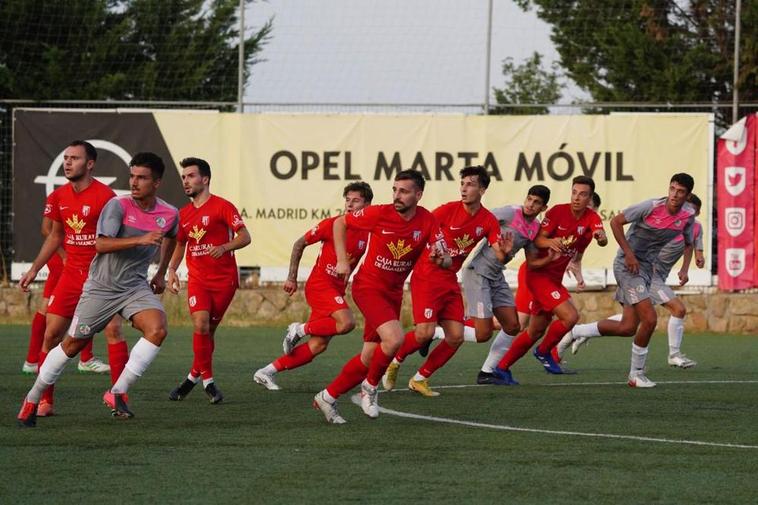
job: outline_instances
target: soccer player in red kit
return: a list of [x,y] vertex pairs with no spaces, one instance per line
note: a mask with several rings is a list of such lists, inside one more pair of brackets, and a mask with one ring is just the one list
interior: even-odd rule
[[191,157],[181,160],[183,186],[185,194],[193,201],[179,210],[180,227],[177,236],[177,245],[169,263],[167,284],[170,291],[177,294],[180,288],[180,283],[176,272],[186,251],[188,274],[187,296],[190,313],[194,327],[193,340],[194,360],[187,378],[169,393],[169,399],[175,401],[184,399],[202,378],[204,390],[213,405],[223,401],[223,395],[216,385],[213,376],[212,357],[215,346],[214,334],[239,286],[239,275],[233,251],[240,249],[250,244],[251,238],[237,209],[232,203],[210,192],[211,168],[206,160]]
[[[66,282],[58,282],[50,296],[47,312],[44,341],[40,355],[39,366],[43,364],[48,352],[60,343],[68,330],[84,284],[87,279],[91,262],[96,253],[95,247],[97,222],[104,205],[116,195],[108,186],[96,180],[92,174],[97,157],[97,150],[88,142],[78,140],[70,143],[64,151],[63,164],[64,174],[69,182],[55,190],[48,199],[52,227],[29,271],[24,274],[19,282],[19,287],[26,292],[41,268],[62,247],[67,255],[61,276]],[[120,338],[120,318],[111,324],[106,331],[111,377],[115,382],[128,359],[128,348],[125,341]],[[43,393],[39,403],[37,415],[43,417],[53,415],[53,386]]]
[[[297,276],[300,260],[306,246],[316,243],[322,243],[321,251],[305,285],[305,298],[311,308],[311,316],[306,323],[293,323],[289,325],[283,344],[284,354],[254,373],[253,380],[270,390],[280,390],[274,379],[275,374],[281,371],[294,369],[309,363],[318,355],[326,350],[332,336],[346,334],[353,330],[355,323],[352,311],[345,301],[346,279],[337,276],[335,269],[337,260],[333,237],[333,224],[338,215],[323,220],[296,241],[292,250],[288,278],[283,288],[290,296],[297,291]],[[369,205],[374,197],[371,188],[366,182],[353,182],[344,187],[345,213],[357,211]],[[346,239],[347,254],[350,261],[351,269],[355,267],[366,250],[368,239],[368,232],[364,230],[349,230]],[[306,344],[296,345],[305,335],[310,337]]]
[[431,390],[428,381],[429,377],[451,359],[463,342],[464,324],[464,308],[461,290],[456,274],[462,266],[466,258],[483,237],[492,246],[499,262],[504,263],[508,251],[502,236],[497,218],[480,203],[490,181],[490,177],[484,166],[469,166],[460,171],[460,187],[461,199],[443,205],[433,210],[444,236],[452,262],[451,268],[443,268],[424,254],[415,265],[410,281],[415,329],[406,333],[402,344],[382,380],[385,390],[393,390],[400,365],[407,356],[418,350],[433,338],[438,321],[444,332],[445,338],[431,353],[408,384],[409,389],[427,397],[438,396],[438,392]]
[[[26,360],[22,366],[22,372],[26,374],[36,374],[39,367],[39,357],[43,345],[46,326],[47,305],[60,278],[63,271],[65,252],[62,247],[57,252],[51,256],[46,265],[48,269],[48,275],[44,285],[41,303],[33,318]],[[92,354],[93,340],[91,339],[80,354],[78,369],[81,373],[106,373],[110,372],[110,366]],[[52,221],[49,216],[53,211],[53,205],[50,199],[56,199],[53,192],[46,198],[41,227],[41,233],[45,239],[49,235],[52,228]]]
[[346,232],[351,229],[368,231],[370,235],[368,249],[363,262],[353,281],[352,296],[365,318],[363,350],[347,363],[332,383],[314,397],[313,407],[321,410],[328,423],[341,424],[346,422],[338,413],[335,405],[337,398],[361,383],[361,409],[371,418],[378,417],[377,385],[403,341],[404,332],[399,319],[405,280],[421,254],[430,254],[433,261],[450,265],[453,260],[445,253],[441,253],[437,241],[444,241],[432,212],[418,205],[426,182],[418,171],[404,169],[396,175],[393,185],[393,204],[370,206],[339,218],[334,223],[334,238],[338,261],[335,272],[346,278],[350,272],[350,264],[346,249]]
[[573,178],[571,203],[553,206],[545,215],[535,245],[541,250],[536,259],[530,260],[526,273],[526,284],[532,295],[531,317],[527,329],[518,335],[505,355],[493,372],[505,384],[518,384],[511,375],[510,367],[527,352],[535,342],[545,335],[539,346],[535,348],[534,355],[549,373],[560,374],[564,372],[551,355],[551,351],[566,333],[578,322],[579,316],[562,281],[565,270],[572,258],[584,252],[594,238],[600,246],[606,246],[608,241],[599,215],[589,208],[595,186],[594,181],[585,175]]

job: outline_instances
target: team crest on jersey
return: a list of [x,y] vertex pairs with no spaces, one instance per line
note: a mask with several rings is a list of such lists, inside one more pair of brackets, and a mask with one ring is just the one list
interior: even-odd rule
[[338,296],[334,297],[336,303],[340,305],[342,305],[345,303],[343,297],[341,296]]
[[362,240],[359,240],[358,245],[358,249],[360,250],[364,250],[366,245],[366,241]]
[[86,223],[84,220],[80,220],[77,214],[74,214],[70,219],[66,219],[66,223],[69,227],[73,229],[76,234],[80,234]]
[[560,299],[560,292],[556,290],[556,291],[551,292],[552,299],[553,298],[557,300]]
[[424,317],[427,319],[431,319],[433,315],[433,309],[431,308],[425,308],[424,313]]
[[398,260],[407,254],[412,251],[412,247],[409,243],[406,247],[405,242],[406,241],[401,239],[396,242],[392,242],[388,243],[388,247],[394,259]]
[[355,217],[360,217],[364,215],[364,209],[360,209],[351,213]]
[[413,233],[413,238],[414,242],[418,242],[420,239],[421,235],[421,231],[417,230],[416,229]]
[[208,226],[209,222],[209,216],[202,216],[201,221],[203,226]]
[[481,236],[483,233],[483,227],[479,226],[477,226],[475,232],[477,237],[481,237]]
[[465,234],[461,237],[456,237],[454,240],[458,248],[463,251],[469,246],[473,244],[474,240],[467,234]]
[[190,306],[190,307],[194,307],[196,305],[197,301],[196,296],[191,296],[188,301]]
[[82,207],[82,211],[83,217],[87,217],[90,213],[91,207],[88,205],[83,205]]
[[242,220],[240,216],[236,214],[235,214],[232,221],[232,226],[236,226],[241,223],[242,223]]
[[206,230],[202,228],[198,228],[198,226],[194,224],[192,229],[188,235],[189,237],[194,239],[199,243],[202,239],[206,233]]
[[166,219],[162,217],[158,217],[155,219],[155,223],[161,228],[163,228],[166,224]]
[[91,333],[91,328],[86,324],[83,323],[78,326],[78,330],[81,335],[85,336]]

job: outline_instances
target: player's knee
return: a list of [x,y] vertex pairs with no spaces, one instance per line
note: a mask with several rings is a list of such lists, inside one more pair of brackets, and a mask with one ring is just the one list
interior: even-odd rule
[[492,331],[477,331],[475,334],[475,338],[478,344],[479,343],[483,343],[489,341],[492,335]]
[[622,323],[619,327],[618,334],[619,332],[619,336],[633,336],[636,332],[636,325],[630,324],[632,323]]
[[316,339],[312,337],[308,342],[307,346],[308,345],[311,351],[314,356],[323,353],[327,349],[329,340],[327,339]]
[[355,327],[355,321],[351,319],[344,320],[338,320],[336,323],[336,329],[338,334],[345,334],[351,332]]
[[521,327],[518,322],[514,322],[516,323],[510,323],[506,325],[503,329],[504,332],[509,335],[514,336],[518,334],[521,330]]
[[674,317],[681,319],[685,318],[685,317],[687,313],[686,308],[682,305],[680,306],[675,306],[672,310],[671,312]]
[[434,330],[435,332],[434,326],[428,327],[421,327],[417,326],[415,330],[415,338],[418,343],[424,343],[430,340],[434,337]]
[[150,331],[145,332],[145,338],[149,340],[153,344],[160,346],[163,341],[167,335],[167,331],[165,326],[159,326],[148,330]]

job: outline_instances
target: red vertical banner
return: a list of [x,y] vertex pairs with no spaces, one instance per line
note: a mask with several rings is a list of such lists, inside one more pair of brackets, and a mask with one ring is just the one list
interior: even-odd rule
[[718,253],[719,253],[718,266],[719,288],[723,290],[737,290],[750,288],[756,286],[756,247],[758,240],[755,236],[755,222],[758,206],[755,201],[756,169],[756,114],[751,114],[733,126],[717,143]]

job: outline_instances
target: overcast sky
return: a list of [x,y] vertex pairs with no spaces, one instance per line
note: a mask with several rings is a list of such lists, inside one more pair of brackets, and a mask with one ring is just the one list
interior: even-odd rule
[[[482,104],[485,91],[486,41],[488,0],[317,0],[269,0],[252,4],[246,15],[246,25],[259,28],[265,20],[274,17],[273,36],[261,55],[268,61],[255,65],[245,96],[247,102],[386,103]],[[549,38],[549,27],[532,12],[524,13],[509,0],[495,0],[493,10],[492,46],[490,87],[503,85],[502,61],[509,56],[520,62],[536,51],[544,55],[548,63],[559,58]],[[563,103],[582,96],[578,89],[571,87],[564,91]]]

